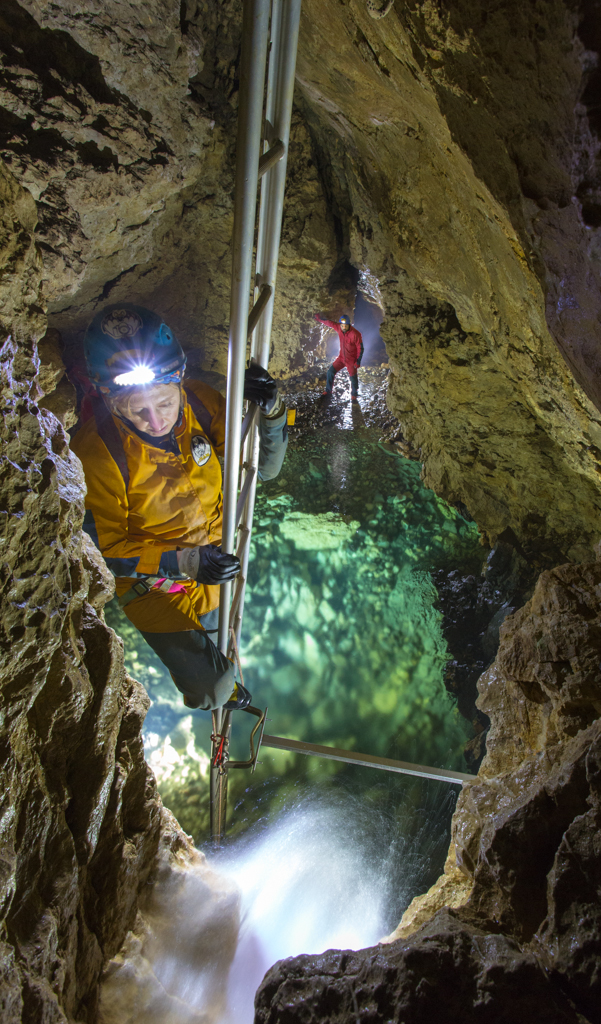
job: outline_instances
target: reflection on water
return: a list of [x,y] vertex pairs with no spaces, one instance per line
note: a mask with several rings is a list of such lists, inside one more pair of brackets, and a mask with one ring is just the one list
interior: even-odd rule
[[[381,448],[372,432],[334,431],[291,445],[281,479],[259,487],[241,653],[246,682],[258,706],[270,705],[269,733],[427,764],[462,769],[462,746],[469,733],[441,682],[447,654],[430,573],[433,568],[476,570],[482,556],[475,528],[420,483],[419,466]],[[175,954],[168,929],[142,946],[149,958],[145,969],[165,1001],[113,1019],[199,1024],[241,1024],[252,1019],[252,995],[263,973],[277,958],[334,946],[362,947],[394,928],[412,897],[429,888],[442,869],[457,790],[449,786],[264,748],[256,774],[230,772],[228,850],[209,858],[228,894],[239,888],[242,914],[236,959],[230,975],[227,1013],[217,999],[210,1011],[200,980],[195,984],[192,960]],[[145,747],[165,803],[197,843],[207,840],[209,819],[208,788],[209,715],[186,710],[164,667],[113,603],[107,609],[107,621],[125,637],[127,669],[146,686],[153,701],[144,729]],[[245,758],[249,717],[236,713],[231,756]],[[198,922],[188,922],[185,899],[179,901],[178,940],[196,947]],[[229,896],[206,903],[215,921],[205,921],[203,935],[212,935]],[[234,947],[216,959],[220,992]]]
[[[246,682],[258,706],[269,704],[269,733],[427,764],[463,769],[462,747],[470,732],[441,683],[447,653],[430,572],[433,567],[473,569],[482,559],[476,528],[420,484],[418,465],[382,449],[372,431],[330,431],[291,446],[280,479],[259,487],[242,642],[242,659]],[[209,715],[186,710],[165,669],[113,604],[107,610],[107,619],[125,638],[128,670],[145,684],[153,700],[145,725],[145,745],[165,802],[198,842],[206,838],[208,827],[208,783]],[[231,772],[229,809],[231,830],[243,829],[291,799],[298,785],[336,777],[343,784],[349,773],[343,766],[264,749],[255,776]],[[249,719],[235,714],[232,756],[245,758]]]

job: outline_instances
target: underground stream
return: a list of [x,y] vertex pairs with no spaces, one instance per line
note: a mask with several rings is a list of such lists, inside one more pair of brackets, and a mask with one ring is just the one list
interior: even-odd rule
[[[244,677],[257,706],[269,705],[269,733],[422,764],[467,771],[461,750],[472,733],[443,686],[443,674],[448,655],[431,574],[440,568],[477,572],[483,559],[477,528],[420,483],[420,466],[380,443],[377,429],[329,429],[291,442],[281,478],[258,489],[241,654]],[[443,866],[458,787],[264,748],[256,772],[230,771],[227,848],[216,853],[207,847],[209,824],[209,714],[186,710],[162,663],[140,639],[113,600],[106,610],[107,621],[124,637],[127,669],[146,686],[152,700],[144,731],[146,756],[156,775],[163,800],[199,846],[205,845],[211,866],[241,892],[241,919],[236,956],[228,981],[227,1010],[220,1004],[206,1019],[217,1024],[252,1023],[254,993],[267,968],[283,957],[333,948],[361,948],[374,943],[394,929],[411,899],[434,883]],[[163,984],[192,1010],[207,1007],[206,979],[199,967],[196,984],[164,950]],[[231,757],[248,757],[248,718],[234,715]]]

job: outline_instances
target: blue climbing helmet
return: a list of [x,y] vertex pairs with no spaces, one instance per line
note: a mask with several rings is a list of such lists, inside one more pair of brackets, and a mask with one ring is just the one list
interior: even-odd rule
[[143,307],[125,302],[120,302],[106,307],[96,314],[88,328],[84,342],[84,351],[89,377],[100,393],[112,396],[118,395],[122,386],[161,384],[181,384],[186,364],[185,355],[173,332],[158,314]]
[[350,327],[351,323],[349,316],[345,315],[342,315],[339,319],[339,323],[341,324],[345,323],[349,325]]

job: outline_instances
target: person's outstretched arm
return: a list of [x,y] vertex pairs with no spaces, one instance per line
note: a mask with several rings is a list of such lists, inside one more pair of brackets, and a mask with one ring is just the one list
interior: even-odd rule
[[315,320],[334,330],[338,333],[340,329],[339,324],[331,320],[325,319],[320,317],[318,313],[313,316]]

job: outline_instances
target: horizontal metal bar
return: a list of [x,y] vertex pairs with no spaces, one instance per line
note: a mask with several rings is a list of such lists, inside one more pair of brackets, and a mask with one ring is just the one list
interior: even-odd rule
[[251,402],[242,422],[241,433],[241,450],[243,446],[249,431],[253,423],[258,410],[259,406]]
[[246,470],[244,482],[240,492],[236,508],[236,525],[239,525],[244,508],[245,503],[254,477],[256,473],[256,468],[250,465]]
[[285,750],[308,755],[313,755],[328,759],[394,772],[462,785],[467,782],[474,780],[476,776],[448,770],[413,764],[375,756],[314,744],[264,734],[262,740],[262,746]]
[[247,333],[247,338],[251,336],[256,327],[258,322],[268,303],[271,297],[273,289],[269,284],[263,284],[258,297],[251,310],[248,318]]
[[269,169],[282,159],[286,151],[284,143],[279,139],[274,142],[269,150],[262,155],[259,160],[259,168],[258,173],[260,177],[266,173]]

